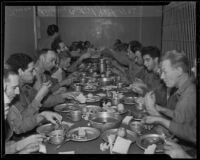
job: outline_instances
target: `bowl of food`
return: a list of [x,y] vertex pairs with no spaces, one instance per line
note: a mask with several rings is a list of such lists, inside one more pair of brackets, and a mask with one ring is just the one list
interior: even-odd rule
[[165,142],[165,137],[161,135],[157,134],[147,134],[140,136],[136,141],[137,145],[142,149],[145,149],[149,146],[153,144],[156,144],[156,150],[154,151],[158,152],[162,152],[163,151],[163,147]]
[[66,131],[68,131],[71,126],[68,122],[62,121],[61,124],[61,126],[58,126],[54,124],[50,123],[45,124],[41,125],[38,127],[37,126],[36,132],[40,134],[48,135],[50,133],[55,130],[57,130],[61,127]]
[[49,136],[49,141],[52,145],[53,144],[57,145],[62,143],[65,139],[65,131],[61,129],[59,130],[55,130],[51,132],[50,132],[48,136]]
[[140,121],[134,121],[130,122],[129,126],[132,131],[135,132],[139,134],[143,133],[142,132],[145,128],[144,129],[144,124]]
[[126,104],[136,104],[135,99],[135,97],[128,96],[130,97],[124,97],[122,100],[123,103]]
[[91,126],[100,130],[103,131],[110,129],[119,127],[120,123],[121,123],[122,119],[121,115],[117,113],[105,112],[99,112],[95,114],[90,118],[89,122],[90,121]]

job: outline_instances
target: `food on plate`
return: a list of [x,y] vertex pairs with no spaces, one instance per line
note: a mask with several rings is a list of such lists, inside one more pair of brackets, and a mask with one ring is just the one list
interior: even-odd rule
[[111,134],[107,136],[108,142],[111,142],[109,143],[113,144],[116,138],[116,135],[115,134]]
[[98,93],[97,95],[101,97],[106,97],[106,94],[102,93]]
[[126,135],[126,129],[122,127],[120,127],[117,132],[117,135],[121,137],[125,137]]
[[108,90],[117,89],[117,86],[111,85],[110,86],[106,86],[102,87],[102,90]]
[[150,145],[145,149],[144,154],[154,154],[156,149],[157,144],[156,146],[156,144],[151,144],[153,145]]
[[105,150],[109,149],[109,144],[105,143],[101,143],[100,146],[100,150],[103,151],[107,151]]
[[117,111],[113,108],[106,106],[102,108],[104,109],[103,110],[107,112],[113,113]]
[[133,103],[134,101],[134,97],[128,97],[124,99],[125,101],[125,103]]
[[86,133],[84,129],[80,127],[79,127],[78,131],[78,135],[81,139],[82,138],[86,136]]
[[124,110],[124,105],[120,103],[117,105],[117,111],[122,113]]
[[93,83],[89,83],[83,88],[86,90],[96,90],[97,89],[96,85],[98,84]]
[[86,97],[81,93],[82,94],[78,94],[80,95],[75,98],[81,103],[85,103],[86,101]]
[[88,98],[92,98],[93,96],[92,92],[91,94],[90,92],[87,96]]
[[85,106],[82,110],[82,111],[84,114],[88,112],[88,110]]

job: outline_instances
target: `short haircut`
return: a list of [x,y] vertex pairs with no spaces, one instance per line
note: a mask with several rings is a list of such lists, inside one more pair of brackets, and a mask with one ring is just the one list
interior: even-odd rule
[[91,42],[89,41],[85,41],[84,44],[84,46],[88,44],[91,45]]
[[139,50],[140,51],[142,47],[142,44],[138,41],[130,41],[129,44],[130,46],[130,50],[134,53]]
[[56,32],[59,32],[59,29],[57,25],[53,24],[52,24],[48,26],[47,30],[47,34],[50,36],[54,35]]
[[148,47],[144,47],[141,49],[142,57],[146,55],[148,55],[152,58],[155,59],[156,58],[160,59],[161,53],[160,55],[160,51],[157,47],[153,46],[146,46]]
[[170,61],[172,66],[176,68],[177,67],[181,67],[183,70],[183,72],[188,73],[189,71],[189,60],[184,52],[182,52],[175,50],[171,50],[173,51],[167,51],[163,57],[162,57],[161,61],[168,60]]
[[28,68],[28,64],[32,62],[34,62],[34,60],[28,55],[24,53],[15,53],[13,54],[8,58],[6,62],[12,69],[13,71],[14,69],[17,73],[20,68],[23,70],[23,71],[27,69]]
[[42,55],[44,55],[48,53],[48,51],[56,52],[54,50],[46,48],[43,49],[38,51],[38,58]]
[[4,68],[4,73],[3,78],[5,81],[9,81],[8,80],[9,75],[18,75],[18,71],[17,73],[16,71],[11,69],[11,68],[6,66],[6,68]]
[[116,39],[114,44],[121,44],[123,42],[119,39]]

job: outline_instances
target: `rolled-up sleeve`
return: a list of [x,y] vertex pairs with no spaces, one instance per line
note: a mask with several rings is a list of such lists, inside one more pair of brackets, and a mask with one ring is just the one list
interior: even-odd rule
[[46,98],[44,99],[43,103],[43,107],[45,107],[49,108],[61,103],[64,103],[65,101],[65,100],[62,96],[58,94],[59,95],[50,95]]
[[41,103],[34,99],[29,105],[28,103],[26,107],[25,105],[27,104],[24,104],[20,101],[16,103],[15,104],[16,108],[22,108],[21,112],[20,110],[19,110],[23,116],[28,116],[26,117],[31,116],[39,111],[40,107],[42,106]]

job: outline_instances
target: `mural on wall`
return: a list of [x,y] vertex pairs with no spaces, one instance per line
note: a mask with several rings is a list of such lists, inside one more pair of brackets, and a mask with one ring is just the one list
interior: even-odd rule
[[97,43],[99,42],[97,41],[103,41],[107,44],[112,38],[112,37],[116,37],[117,35],[115,34],[115,30],[112,29],[115,28],[118,32],[118,34],[123,34],[124,30],[123,26],[120,24],[113,21],[109,19],[101,18],[103,19],[98,19],[94,20],[93,26],[90,32],[92,37],[92,39],[96,39]]
[[114,6],[65,6],[63,7],[59,7],[59,15],[62,17],[125,17],[131,16],[136,14],[139,7],[127,6],[123,7],[123,6],[118,7]]
[[[159,37],[161,31],[160,26],[151,26],[141,27],[152,23],[157,25],[161,22],[162,8],[161,6],[38,6],[38,16],[40,19],[40,28],[41,35],[37,37],[46,37],[46,29],[49,24],[53,22],[57,22],[64,40],[68,45],[73,41],[85,40],[89,40],[98,47],[104,45],[110,47],[115,39],[119,38],[123,41],[136,40],[140,41],[144,41],[145,44],[149,44],[149,40],[154,43],[149,45],[156,45],[160,46],[161,37]],[[151,38],[146,38],[142,33],[144,28],[150,28],[150,32],[147,36]],[[159,35],[155,38],[154,34],[157,30]],[[146,18],[144,22],[144,17]]]
[[8,8],[7,6],[5,10],[6,14],[7,17],[4,18],[11,17],[26,17],[30,15],[32,16],[32,6],[27,6],[23,7],[19,6],[9,6]]

